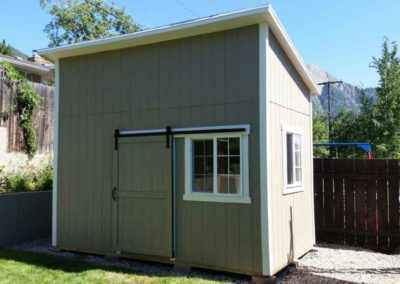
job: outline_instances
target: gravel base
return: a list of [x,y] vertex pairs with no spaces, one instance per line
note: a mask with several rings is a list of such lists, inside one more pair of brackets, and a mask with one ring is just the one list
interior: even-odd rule
[[207,270],[193,269],[188,273],[181,272],[174,270],[173,266],[169,265],[150,262],[135,261],[135,260],[112,257],[106,257],[72,252],[60,251],[53,249],[50,245],[49,240],[37,240],[39,241],[30,242],[15,246],[12,247],[12,249],[23,251],[48,254],[87,262],[96,265],[108,267],[113,267],[131,270],[134,272],[138,272],[157,276],[163,275],[172,276],[193,277],[197,277],[224,283],[249,283],[250,279],[247,277],[241,277],[240,275],[226,274],[218,272],[214,272]]
[[400,255],[388,255],[354,247],[331,245],[320,245],[299,260],[297,269],[293,268],[282,277],[282,283],[400,283]]
[[[389,255],[353,247],[332,245],[318,245],[298,261],[297,266],[290,266],[279,274],[276,281],[283,284],[290,283],[331,283],[335,284],[348,283],[400,283],[400,255]],[[207,279],[228,283],[249,283],[250,278],[204,270],[193,269],[189,274],[181,273],[174,271],[170,265],[165,265],[131,260],[119,258],[113,258],[61,251],[57,251],[51,248],[48,240],[41,240],[12,247],[18,250],[49,254],[59,256],[85,261],[97,265],[127,269],[152,275],[178,275],[192,277],[201,277]]]

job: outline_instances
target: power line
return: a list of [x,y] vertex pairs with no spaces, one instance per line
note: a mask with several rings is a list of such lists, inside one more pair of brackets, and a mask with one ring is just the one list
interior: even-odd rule
[[189,8],[180,0],[175,0],[175,2],[185,10],[191,14],[196,17],[198,16],[195,11]]

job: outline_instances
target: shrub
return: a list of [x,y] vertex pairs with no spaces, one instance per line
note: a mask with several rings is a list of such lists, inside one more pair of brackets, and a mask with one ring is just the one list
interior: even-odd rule
[[36,189],[40,191],[48,191],[52,190],[53,182],[53,169],[51,165],[47,165],[45,168],[40,171],[37,177],[37,182]]
[[39,157],[39,159],[33,160],[29,160],[24,163],[20,166],[14,167],[4,167],[0,166],[0,192],[15,192],[38,191],[47,191],[52,190],[52,184],[53,180],[52,175],[52,170],[51,159]]

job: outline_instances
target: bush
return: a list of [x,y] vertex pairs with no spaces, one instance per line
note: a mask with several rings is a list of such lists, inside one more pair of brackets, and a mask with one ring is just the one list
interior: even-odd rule
[[37,190],[42,191],[48,191],[52,190],[53,182],[53,169],[51,165],[49,165],[44,168],[44,169],[40,171],[38,176],[37,177],[37,184],[36,186]]
[[23,167],[15,171],[7,172],[2,168],[0,168],[0,175],[1,173],[0,182],[0,192],[16,192],[39,191],[48,191],[52,190],[52,184],[53,180],[52,167],[48,160],[44,165],[38,166],[32,166],[31,164],[27,164]]

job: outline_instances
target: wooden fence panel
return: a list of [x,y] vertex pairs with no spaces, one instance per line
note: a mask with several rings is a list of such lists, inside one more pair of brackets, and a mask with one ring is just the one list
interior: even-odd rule
[[[54,87],[38,83],[31,83],[33,87],[37,92],[41,99],[39,107],[35,112],[33,116],[33,121],[36,132],[37,138],[38,152],[42,153],[47,152],[51,152],[53,147],[53,116],[54,104],[53,100],[54,94]],[[13,111],[13,106],[16,95],[16,88],[8,83],[4,77],[0,73],[0,112],[1,116],[0,123],[0,127],[7,127],[7,150],[10,152],[22,152],[24,145],[23,140],[22,131],[18,124],[18,118]]]
[[400,246],[400,206],[399,202],[400,172],[400,160],[351,160],[329,159],[314,159],[314,185],[316,237],[318,242],[324,242],[353,245],[369,248],[381,251],[391,252]]

